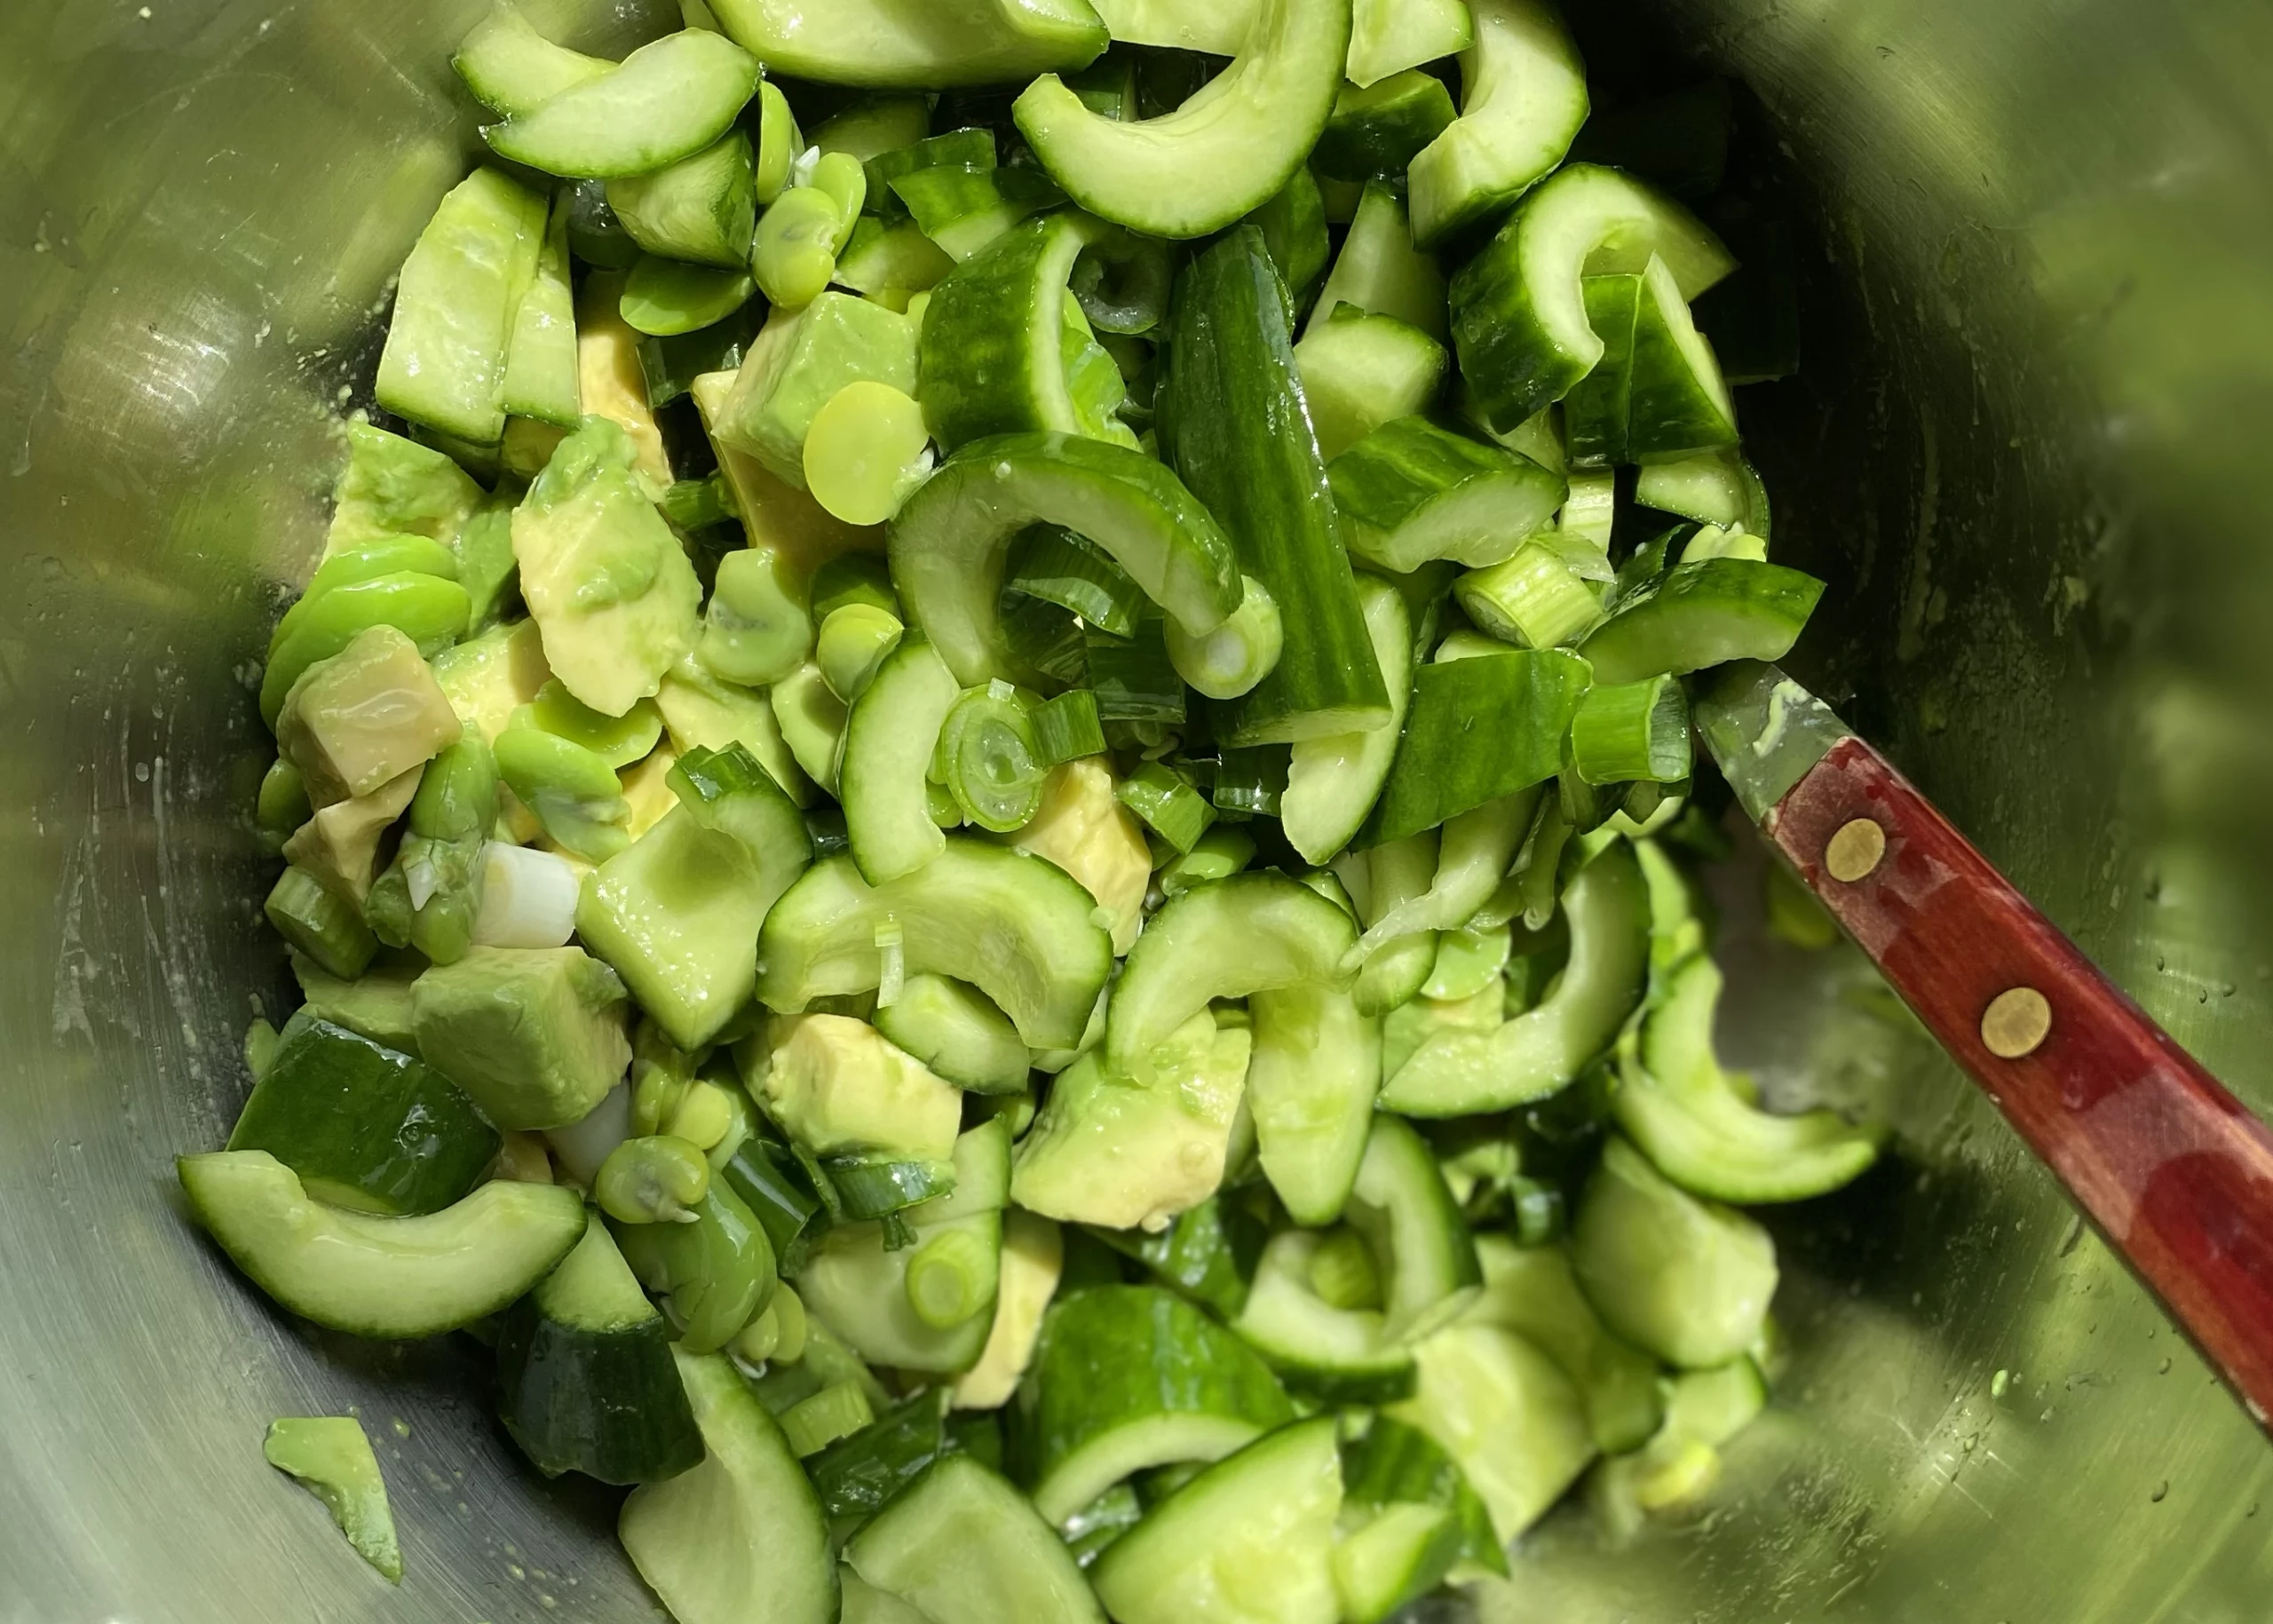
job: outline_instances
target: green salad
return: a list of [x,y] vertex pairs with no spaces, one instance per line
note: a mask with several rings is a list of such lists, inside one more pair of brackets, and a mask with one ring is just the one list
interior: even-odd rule
[[[1738,444],[1730,377],[1775,376],[1773,287],[1648,172],[1689,181],[1728,133],[1718,86],[1595,116],[1577,49],[1539,0],[685,0],[688,26],[612,62],[565,48],[503,6],[456,47],[492,154],[442,198],[402,267],[369,414],[352,421],[323,556],[271,639],[258,702],[278,745],[256,820],[285,867],[266,900],[305,1001],[246,1044],[254,1085],[226,1149],[181,1159],[191,1209],[248,1278],[295,1315],[375,1339],[467,1332],[495,1351],[501,1422],[536,1469],[623,1485],[622,1544],[678,1624],[1374,1623],[1446,1585],[1511,1572],[1527,1528],[1578,1489],[1615,1541],[1701,1507],[1728,1443],[1769,1401],[1777,1256],[1746,1206],[1820,1196],[1872,1163],[1879,1135],[1829,1112],[1777,1114],[1714,1051],[1718,972],[1694,868],[1723,838],[1691,795],[1691,672],[1790,649],[1823,585],[1769,558],[1769,503]],[[281,1423],[271,1455],[324,1491],[360,1545],[396,1560],[375,1456],[360,1436],[313,1418]],[[1691,304],[1714,289],[1745,354],[1725,370]]]

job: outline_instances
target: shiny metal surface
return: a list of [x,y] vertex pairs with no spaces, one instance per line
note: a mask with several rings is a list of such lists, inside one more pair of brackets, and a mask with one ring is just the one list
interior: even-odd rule
[[[384,280],[471,145],[443,54],[479,0],[75,0],[0,12],[0,657],[12,745],[0,787],[0,893],[13,934],[0,987],[0,1624],[118,1620],[647,1619],[653,1610],[606,1538],[608,1502],[517,1470],[483,1406],[478,1362],[456,1343],[390,1351],[300,1335],[238,1285],[178,1217],[168,1158],[218,1138],[241,1094],[237,1034],[280,982],[242,812],[265,759],[245,684],[274,598],[316,549],[335,408],[368,378]],[[2261,1111],[2272,1105],[2273,875],[2258,836],[2273,783],[2273,553],[2264,453],[2273,429],[2273,9],[2234,0],[1651,0],[1667,28],[1753,85],[1818,220],[1802,380],[1749,392],[1744,407],[1778,506],[1778,551],[1832,578],[1825,620],[1789,663],[1899,764],[2158,1018]],[[1483,1598],[1487,1616],[1515,1620],[2220,1624],[2264,1619],[2273,1590],[2273,1455],[1976,1096],[1875,1000],[1849,960],[1811,960],[1736,932],[1729,1048],[1777,1089],[1875,1096],[1896,1112],[1901,1157],[1839,1200],[1780,1218],[1793,1360],[1775,1412],[1733,1452],[1723,1509],[1629,1554],[1601,1553],[1575,1520],[1545,1529],[1520,1583]],[[360,1406],[389,1469],[409,1574],[392,1593],[259,1457],[270,1416]],[[598,47],[644,20],[629,4],[571,37]]]
[[1851,730],[1821,701],[1772,664],[1746,661],[1733,662],[1700,684],[1693,700],[1693,723],[1697,741],[1726,779],[1748,819],[1757,825]]

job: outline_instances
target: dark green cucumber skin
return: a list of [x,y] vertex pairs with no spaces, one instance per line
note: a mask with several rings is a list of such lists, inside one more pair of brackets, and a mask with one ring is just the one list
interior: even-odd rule
[[1279,270],[1289,293],[1291,311],[1303,310],[1327,267],[1331,253],[1323,199],[1314,176],[1308,168],[1298,168],[1284,188],[1246,217],[1263,231],[1266,251]]
[[[1293,356],[1289,299],[1258,227],[1242,225],[1212,243],[1178,279],[1156,413],[1159,448],[1186,485],[1230,534],[1243,571],[1263,581],[1285,618],[1285,647],[1278,665],[1252,693],[1211,709],[1219,741],[1232,745],[1284,742],[1322,731],[1348,731],[1350,712],[1385,713],[1387,703]],[[1345,718],[1322,728],[1305,723],[1324,714]]]
[[1268,1237],[1267,1227],[1236,1201],[1220,1193],[1180,1215],[1168,1228],[1157,1233],[1087,1227],[1089,1232],[1120,1254],[1143,1264],[1154,1278],[1226,1319],[1235,1318],[1244,1305],[1257,1259]]
[[802,1268],[810,1250],[832,1222],[827,1208],[810,1189],[802,1169],[793,1173],[796,1161],[787,1146],[754,1134],[719,1170],[719,1175],[741,1198],[768,1237],[783,1274],[794,1277]]
[[1038,1483],[1063,1459],[1123,1422],[1163,1412],[1239,1415],[1267,1431],[1293,1419],[1293,1408],[1279,1379],[1259,1355],[1189,1302],[1167,1289],[1146,1286],[1099,1286],[1061,1299],[1048,1312],[1031,1367],[1014,1399],[1012,1456],[1027,1487]]
[[906,217],[906,206],[891,188],[891,181],[920,170],[941,166],[991,170],[996,167],[997,158],[994,131],[980,127],[951,130],[865,160],[867,209],[887,219]]
[[923,1392],[889,1410],[867,1427],[831,1445],[807,1461],[806,1468],[825,1511],[831,1517],[864,1517],[874,1514],[942,1455],[958,1449],[956,1439],[946,1429],[940,1392]]
[[424,1215],[451,1205],[471,1190],[497,1154],[499,1133],[448,1078],[416,1059],[326,1020],[311,1018],[289,1034],[248,1099],[226,1149],[266,1151],[305,1180],[323,1180],[360,1192],[374,1208],[394,1216]]
[[944,452],[994,433],[1069,430],[1072,424],[1043,421],[1032,408],[1027,359],[1036,323],[1045,321],[1054,342],[1061,322],[1065,282],[1040,275],[1041,265],[1075,226],[1067,216],[1051,215],[1017,226],[956,266],[932,290],[920,344],[922,392],[926,419]]
[[1563,739],[1588,685],[1585,662],[1560,650],[1512,650],[1418,668],[1398,756],[1377,805],[1352,844],[1366,848],[1422,832],[1459,814],[1553,777],[1560,771]]
[[660,1315],[620,1329],[590,1330],[548,1319],[537,1309],[533,1293],[509,1311],[497,1346],[502,1420],[529,1460],[551,1477],[574,1470],[609,1484],[625,1485],[668,1479],[701,1463],[705,1449],[670,1351],[669,1337]]
[[1425,1432],[1386,1415],[1376,1415],[1363,1437],[1343,1442],[1342,1458],[1345,1503],[1362,1507],[1408,1503],[1450,1508],[1461,1532],[1461,1557],[1504,1575],[1509,1572],[1506,1554],[1497,1541],[1487,1510],[1454,1461]]
[[1588,276],[1582,282],[1588,321],[1606,348],[1592,371],[1564,398],[1567,458],[1572,467],[1596,470],[1628,462],[1635,323],[1643,280],[1637,273]]
[[1431,500],[1472,478],[1514,472],[1536,479],[1543,500],[1548,490],[1568,492],[1564,482],[1518,454],[1483,444],[1443,429],[1422,416],[1388,422],[1334,460],[1327,472],[1338,510],[1386,532],[1393,532]]
[[1442,81],[1424,73],[1396,77],[1406,82],[1397,95],[1381,99],[1345,88],[1312,154],[1311,165],[1319,174],[1341,180],[1403,179],[1414,157],[1453,122],[1457,114],[1450,91]]

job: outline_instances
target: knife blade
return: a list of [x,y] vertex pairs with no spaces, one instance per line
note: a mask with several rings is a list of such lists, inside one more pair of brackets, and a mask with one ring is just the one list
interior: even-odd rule
[[1842,740],[1853,734],[1828,706],[1773,664],[1746,660],[1721,668],[1707,691],[1692,703],[1695,728],[1755,825]]

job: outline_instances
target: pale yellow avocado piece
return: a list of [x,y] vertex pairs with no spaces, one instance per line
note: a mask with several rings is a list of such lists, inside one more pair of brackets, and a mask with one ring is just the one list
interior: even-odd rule
[[677,759],[677,752],[669,742],[661,743],[645,758],[619,772],[623,796],[630,810],[626,827],[634,842],[649,831],[678,804],[676,794],[668,782],[668,773]]
[[371,793],[427,761],[462,735],[462,725],[414,641],[392,626],[378,625],[361,630],[338,654],[312,665],[294,683],[277,717],[279,752],[298,768],[312,802],[319,807]]
[[1063,1266],[1063,1240],[1058,1225],[1044,1216],[1014,1208],[1006,1213],[994,1320],[979,1362],[955,1380],[952,1391],[953,1406],[969,1409],[996,1409],[1009,1401],[1031,1360],[1038,1339],[1041,1319],[1058,1286]]
[[718,440],[712,431],[734,388],[736,373],[718,372],[697,376],[688,387],[737,506],[750,546],[771,546],[805,580],[828,558],[848,551],[883,552],[886,543],[886,527],[852,526],[829,513],[809,493],[778,478],[753,456]]
[[673,481],[670,464],[648,397],[638,354],[639,334],[622,320],[619,305],[627,276],[618,272],[594,272],[586,278],[575,312],[580,392],[584,413],[608,418],[624,430],[636,451],[636,469],[651,499],[659,499]]
[[793,1137],[816,1154],[885,1149],[914,1159],[946,1160],[952,1156],[961,1123],[962,1093],[886,1039],[867,1023],[847,1017],[816,1014],[778,1018],[773,1027],[774,1044],[763,1089],[767,1111]]
[[1142,924],[1142,907],[1152,874],[1152,859],[1138,820],[1116,799],[1116,781],[1101,757],[1064,763],[1054,770],[1045,786],[1039,811],[1025,827],[1005,838],[1017,849],[1043,857],[1080,881],[1100,906],[1112,912],[1113,948],[1117,956],[1132,948]]
[[327,1507],[353,1549],[392,1583],[400,1583],[402,1563],[384,1484],[374,1451],[360,1422],[352,1416],[279,1418],[272,1422],[264,1443],[264,1454],[270,1464],[297,1479]]
[[391,535],[422,535],[455,549],[464,528],[484,499],[482,489],[447,455],[366,423],[350,423],[345,428],[349,460],[334,488],[335,508],[324,550],[325,558]]
[[531,703],[552,674],[544,656],[541,633],[535,620],[524,619],[495,626],[434,657],[432,671],[463,725],[477,728],[486,742],[494,744],[518,707]]
[[1018,1207],[1062,1221],[1156,1231],[1214,1192],[1223,1179],[1251,1051],[1251,1034],[1246,1026],[1219,1027],[1205,1010],[1180,1026],[1152,1051],[1152,1079],[1142,1083],[1108,1072],[1098,1050],[1087,1054],[1057,1078],[1029,1132],[1014,1152],[1011,1195]]
[[697,748],[718,750],[738,742],[749,751],[793,802],[801,807],[810,804],[812,786],[788,748],[773,709],[764,693],[718,679],[691,654],[667,672],[654,697],[675,749],[682,754]]
[[425,770],[423,762],[371,793],[322,807],[284,844],[282,853],[288,862],[311,871],[330,889],[352,899],[359,906],[366,900],[377,875],[377,852],[382,835],[408,808]]
[[622,428],[606,417],[590,417],[560,447],[512,516],[512,540],[525,598],[540,629],[547,663],[570,693],[594,709],[618,717],[658,690],[664,673],[691,651],[700,630],[701,584],[678,540],[633,473],[633,445]]

